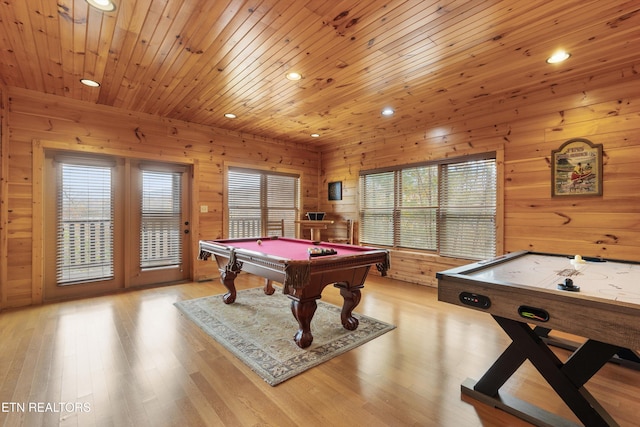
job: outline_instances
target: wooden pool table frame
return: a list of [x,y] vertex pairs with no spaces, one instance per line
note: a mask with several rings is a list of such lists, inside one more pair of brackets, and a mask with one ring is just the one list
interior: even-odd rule
[[[295,343],[302,348],[308,347],[313,341],[310,325],[317,306],[316,300],[320,298],[323,290],[327,285],[332,284],[339,289],[344,301],[341,313],[341,321],[344,328],[350,330],[356,330],[359,322],[352,314],[354,308],[359,304],[364,283],[371,266],[375,265],[382,275],[386,275],[389,265],[389,254],[387,250],[340,244],[322,243],[317,246],[338,249],[338,255],[326,256],[301,259],[288,259],[253,250],[233,247],[234,241],[256,241],[256,238],[246,239],[206,240],[200,241],[200,260],[207,260],[212,254],[216,261],[220,272],[220,279],[228,292],[222,297],[226,304],[232,304],[236,298],[235,278],[242,271],[266,278],[264,292],[268,295],[273,294],[274,290],[271,281],[283,283],[283,291],[291,300],[291,310],[299,325],[299,329],[294,336]],[[314,246],[311,241],[283,238],[277,238],[281,241],[294,243],[303,242],[308,246]],[[340,247],[348,250],[350,254],[340,255]],[[263,239],[274,240],[268,237]]]

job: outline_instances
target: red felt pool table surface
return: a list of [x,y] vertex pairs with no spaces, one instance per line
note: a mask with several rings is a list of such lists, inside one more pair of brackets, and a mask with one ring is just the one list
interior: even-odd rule
[[316,244],[310,240],[306,240],[287,238],[265,238],[257,239],[254,238],[250,239],[240,239],[216,240],[215,244],[262,253],[269,256],[282,258],[288,260],[309,260],[308,248],[315,248],[334,249],[337,253],[333,256],[357,255],[367,251],[377,250],[373,248],[323,242]]

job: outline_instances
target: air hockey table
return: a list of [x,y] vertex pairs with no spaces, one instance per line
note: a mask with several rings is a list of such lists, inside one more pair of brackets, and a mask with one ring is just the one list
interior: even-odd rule
[[[462,393],[481,402],[497,407],[536,425],[545,426],[565,426],[574,424],[567,420],[498,391],[526,360],[530,361],[585,426],[618,426],[615,421],[586,389],[584,385],[606,363],[622,349],[640,349],[640,263],[594,259],[577,260],[572,256],[521,251],[437,273],[439,301],[489,313],[511,339],[511,343],[478,382],[468,378],[461,386]],[[585,342],[563,363],[535,331],[536,327],[564,332],[586,338]]]

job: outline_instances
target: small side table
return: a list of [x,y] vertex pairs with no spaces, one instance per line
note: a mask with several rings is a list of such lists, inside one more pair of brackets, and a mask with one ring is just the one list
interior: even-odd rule
[[328,226],[334,224],[334,220],[296,220],[295,223],[305,228],[310,229],[311,235],[311,241],[321,241],[321,230],[327,230]]

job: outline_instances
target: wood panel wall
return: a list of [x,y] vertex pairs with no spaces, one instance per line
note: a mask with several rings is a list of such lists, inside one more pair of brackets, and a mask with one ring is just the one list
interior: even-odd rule
[[0,309],[2,309],[6,300],[6,290],[4,285],[8,282],[7,254],[8,240],[7,225],[8,227],[8,206],[6,196],[8,189],[8,181],[7,177],[8,167],[8,144],[4,141],[8,139],[7,123],[6,116],[7,110],[5,107],[8,102],[6,86],[0,84]]
[[[0,241],[3,245],[0,260],[0,298],[0,308],[22,306],[40,302],[42,287],[38,254],[32,248],[33,238],[39,239],[38,227],[33,224],[34,217],[34,177],[41,165],[34,164],[33,150],[46,145],[82,151],[118,155],[161,161],[182,161],[197,165],[198,176],[194,176],[193,226],[195,246],[192,253],[197,254],[197,240],[223,238],[223,170],[226,163],[240,164],[277,171],[298,171],[302,177],[302,211],[316,211],[318,202],[318,176],[320,156],[318,152],[298,145],[161,118],[14,88],[9,88],[3,113],[2,154],[0,176],[2,180]],[[193,279],[200,280],[218,275],[213,262],[194,262]],[[208,205],[208,213],[200,213],[200,205]]]
[[[322,168],[320,178],[321,208],[329,217],[357,219],[357,188],[359,171],[494,150],[500,146],[504,155],[502,187],[504,218],[502,241],[504,251],[528,250],[640,261],[640,90],[640,74],[633,68],[557,87],[527,96],[498,100],[493,110],[476,111],[471,103],[459,107],[458,114],[420,133],[346,143],[339,146],[325,146],[322,150]],[[551,197],[551,151],[559,148],[566,140],[581,137],[603,146],[603,196]],[[435,273],[467,261],[440,257],[430,253],[392,251],[390,276],[401,280],[436,286]],[[343,201],[327,201],[327,182],[343,181]]]
[[[195,177],[195,206],[208,205],[209,213],[197,213],[197,238],[223,237],[223,166],[226,161],[275,169],[299,170],[303,175],[303,211],[325,211],[331,219],[357,219],[357,182],[361,170],[496,150],[503,155],[501,208],[504,212],[499,242],[504,251],[529,250],[640,261],[640,171],[637,166],[640,156],[640,91],[640,72],[630,69],[549,89],[539,93],[499,100],[491,110],[476,111],[472,103],[461,105],[457,115],[423,132],[361,141],[346,141],[338,146],[326,145],[316,149],[174,121],[12,88],[3,89],[0,216],[0,308],[37,304],[38,278],[34,276],[33,244],[33,140],[41,140],[67,144],[79,150],[102,152],[128,152],[133,157],[163,159],[189,158],[198,164],[199,176]],[[596,197],[551,198],[551,152],[567,140],[578,136],[604,146],[604,195]],[[391,277],[435,287],[435,272],[468,262],[416,251],[392,251]],[[343,181],[343,201],[328,201],[327,183]],[[216,274],[212,265],[197,262],[194,269],[194,280],[200,280]]]

